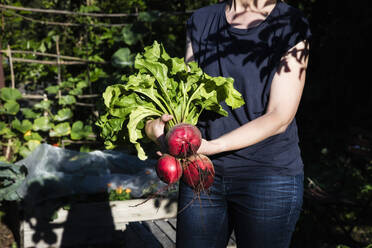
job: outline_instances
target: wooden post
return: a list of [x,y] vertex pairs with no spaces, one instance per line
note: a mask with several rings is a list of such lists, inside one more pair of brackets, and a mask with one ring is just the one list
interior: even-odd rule
[[[57,60],[57,73],[58,73],[57,77],[57,81],[59,86],[61,85],[61,71],[60,58],[59,41],[59,36],[57,36],[56,40],[56,44]],[[61,97],[61,91],[59,88],[58,94],[59,100]]]
[[[5,87],[5,79],[3,67],[3,59],[1,51],[0,53],[0,89],[4,87]],[[1,10],[1,23],[2,21],[1,28],[1,37],[3,37],[4,32],[5,28],[4,24],[5,18],[4,20],[3,10]],[[0,38],[0,49],[2,49],[2,38]]]
[[[47,93],[46,95],[44,92],[43,97],[43,101],[48,101]],[[48,111],[44,110],[44,111],[43,115],[46,116],[48,116]]]
[[[2,60],[3,62],[2,52],[0,52],[0,89],[5,87],[5,79],[3,67],[3,63]],[[0,47],[2,47],[1,37],[0,40]]]
[[11,86],[14,90],[15,86],[15,81],[14,74],[13,63],[12,58],[11,49],[9,45],[9,43],[7,47],[8,49],[7,53],[8,55],[10,67],[11,77]]
[[10,139],[8,139],[8,142],[5,154],[5,157],[6,161],[10,162],[11,156],[11,152],[12,140]]

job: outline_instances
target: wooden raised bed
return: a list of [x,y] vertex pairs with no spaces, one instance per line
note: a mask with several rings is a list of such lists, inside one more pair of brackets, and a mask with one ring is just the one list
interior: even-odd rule
[[[40,209],[32,214],[24,212],[24,219],[20,225],[21,248],[28,248],[35,247],[39,248],[52,247],[99,247],[144,248],[149,247],[170,248],[175,247],[176,239],[176,225],[177,203],[176,199],[152,199],[141,205],[132,207],[143,202],[143,199],[135,200],[74,204],[68,211],[61,209],[58,212],[58,217],[52,221],[45,219],[45,209]],[[234,237],[231,237],[228,247],[236,247]]]
[[83,247],[87,245],[101,245],[105,244],[120,245],[125,242],[128,238],[126,234],[127,225],[131,222],[137,222],[175,218],[177,211],[177,205],[176,200],[166,199],[152,199],[141,205],[134,207],[133,206],[144,201],[141,199],[137,200],[119,201],[88,203],[81,203],[72,205],[69,211],[62,209],[58,210],[58,217],[52,221],[45,220],[45,209],[40,209],[30,214],[25,211],[23,220],[20,227],[21,237],[21,247],[35,247],[39,248],[48,247],[75,246]]

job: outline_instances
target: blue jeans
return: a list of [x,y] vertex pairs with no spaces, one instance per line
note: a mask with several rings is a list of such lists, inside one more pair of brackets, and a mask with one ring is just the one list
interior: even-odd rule
[[303,192],[303,174],[295,176],[262,176],[253,178],[233,177],[216,177],[208,195],[204,193],[196,198],[192,189],[182,182],[180,183],[177,223],[177,248],[215,248],[219,247],[226,248],[230,235],[234,229],[237,248],[289,248],[292,234],[301,211]]

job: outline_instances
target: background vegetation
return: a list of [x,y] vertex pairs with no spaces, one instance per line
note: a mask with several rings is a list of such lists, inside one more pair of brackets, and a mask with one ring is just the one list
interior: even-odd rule
[[[115,18],[35,13],[2,9],[1,49],[21,50],[57,54],[57,41],[60,55],[82,58],[91,62],[78,65],[54,65],[14,62],[14,82],[20,93],[44,96],[40,99],[26,98],[14,91],[2,90],[0,96],[0,160],[16,161],[27,155],[40,142],[86,151],[103,148],[94,125],[102,105],[101,98],[83,98],[84,95],[100,95],[108,85],[119,82],[122,75],[131,73],[133,56],[155,40],[163,43],[171,56],[183,57],[185,41],[185,22],[192,10],[216,2],[212,0],[171,0],[166,2],[158,0],[97,1],[93,0],[23,0],[3,0],[3,4],[18,6],[64,10],[87,13],[127,13],[132,15]],[[301,1],[287,0],[289,4],[302,10],[309,19],[313,35],[306,87],[297,117],[305,166],[306,190],[303,212],[294,237],[292,247],[365,247],[372,242],[372,139],[372,87],[368,79],[370,43],[371,7],[369,1],[305,0]],[[11,87],[11,74],[9,60],[6,56],[3,60],[6,87]],[[55,57],[47,58],[31,54],[12,54],[18,58],[56,61]],[[47,25],[40,22],[54,22],[76,24],[71,26]],[[107,24],[126,24],[122,26],[107,26]]]

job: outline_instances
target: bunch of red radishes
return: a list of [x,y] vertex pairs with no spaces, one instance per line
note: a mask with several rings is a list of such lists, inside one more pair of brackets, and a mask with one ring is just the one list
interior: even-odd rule
[[193,125],[182,123],[183,124],[178,124],[171,128],[167,133],[165,139],[168,151],[159,158],[156,167],[156,171],[159,178],[164,182],[168,184],[173,184],[177,182],[182,178],[183,181],[197,192],[207,191],[209,187],[213,184],[215,172],[212,162],[210,160],[207,156],[200,154],[196,154],[201,144],[201,134],[198,128]]

